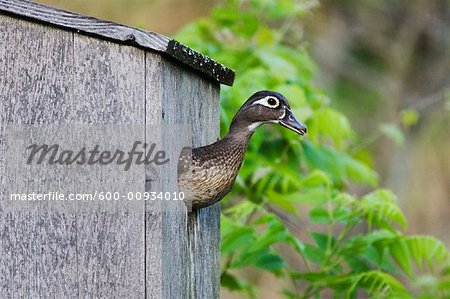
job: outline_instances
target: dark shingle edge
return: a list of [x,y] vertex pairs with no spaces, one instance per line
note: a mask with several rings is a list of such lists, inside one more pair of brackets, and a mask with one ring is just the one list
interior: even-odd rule
[[73,13],[39,4],[21,0],[0,0],[0,13],[4,13],[41,22],[80,33],[91,35],[113,41],[135,46],[167,55],[177,60],[217,82],[232,86],[234,79],[234,71],[230,69],[202,54],[176,41],[158,33],[150,32],[139,29]]

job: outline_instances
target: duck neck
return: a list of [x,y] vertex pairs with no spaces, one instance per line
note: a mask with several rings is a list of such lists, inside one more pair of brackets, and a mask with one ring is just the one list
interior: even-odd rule
[[236,144],[241,145],[247,147],[249,141],[254,132],[254,129],[257,127],[252,127],[250,123],[249,124],[245,124],[237,123],[233,122],[230,127],[229,131],[225,137],[223,138],[229,140]]

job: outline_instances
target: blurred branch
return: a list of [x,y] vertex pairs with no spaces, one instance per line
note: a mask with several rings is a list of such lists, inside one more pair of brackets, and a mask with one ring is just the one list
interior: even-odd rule
[[[450,86],[445,88],[418,101],[406,107],[401,110],[413,109],[419,112],[422,112],[429,107],[441,101],[445,100],[447,95],[450,91]],[[383,132],[377,131],[371,136],[367,139],[365,141],[361,142],[350,151],[354,154],[360,151],[369,147],[378,140],[385,136]],[[401,126],[401,120],[399,116],[394,123],[397,125]]]

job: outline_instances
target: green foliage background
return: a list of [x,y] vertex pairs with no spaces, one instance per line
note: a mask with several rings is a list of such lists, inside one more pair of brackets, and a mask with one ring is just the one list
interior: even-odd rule
[[[229,0],[213,10],[211,16],[188,25],[177,34],[177,39],[234,69],[237,73],[233,88],[224,87],[221,92],[221,133],[226,133],[234,113],[253,92],[263,89],[275,90],[285,95],[289,101],[297,118],[308,125],[308,135],[303,139],[285,129],[267,125],[256,132],[251,141],[244,165],[231,194],[224,201],[221,221],[222,237],[222,286],[250,297],[258,297],[257,286],[240,278],[236,270],[251,267],[272,273],[279,279],[287,280],[278,292],[289,298],[314,298],[331,294],[336,298],[357,298],[362,292],[375,298],[450,298],[450,253],[442,242],[432,237],[407,235],[407,222],[397,204],[395,194],[378,186],[378,176],[373,169],[370,154],[360,149],[360,138],[353,130],[346,116],[330,106],[330,98],[311,83],[316,68],[308,52],[308,47],[299,34],[301,20],[309,15],[313,1],[277,0]],[[385,128],[391,134],[398,135],[394,128]]]

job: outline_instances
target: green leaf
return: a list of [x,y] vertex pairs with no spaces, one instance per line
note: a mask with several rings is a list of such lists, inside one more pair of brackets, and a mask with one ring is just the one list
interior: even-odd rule
[[329,288],[337,290],[343,291],[346,296],[345,298],[352,298],[352,294],[359,289],[365,290],[367,294],[373,298],[403,298],[405,299],[412,298],[404,286],[396,279],[387,273],[381,271],[373,270],[352,274],[331,276],[326,273],[290,273],[290,276],[295,279],[300,279],[315,283],[323,289]]
[[343,207],[337,207],[339,208],[334,208],[332,211],[333,220],[336,221],[343,222],[341,223],[346,223],[351,220],[349,219],[355,216],[355,213],[350,209]]
[[355,159],[349,156],[341,158],[345,161],[345,172],[347,176],[355,182],[358,183],[368,184],[372,186],[377,186],[378,176],[374,170],[362,162]]
[[278,273],[285,265],[285,263],[283,259],[278,255],[274,254],[267,254],[263,256],[256,262],[256,266],[270,271]]
[[255,236],[255,232],[253,228],[247,227],[236,227],[234,231],[224,237],[222,241],[221,250],[222,253],[226,253],[234,251],[240,248],[248,247],[249,241],[254,240]]
[[273,48],[265,47],[257,50],[254,54],[260,58],[262,64],[266,66],[272,74],[272,75],[277,77],[281,81],[291,79],[296,77],[297,73],[296,67],[289,61],[282,57],[275,52]]
[[311,282],[322,282],[329,283],[333,278],[329,276],[329,275],[325,273],[311,272],[304,273],[300,272],[289,272],[289,276],[294,279],[298,279],[305,280]]
[[313,188],[305,190],[305,191],[295,195],[295,198],[298,203],[316,205],[320,205],[330,200],[331,196],[330,192],[327,188],[319,187],[317,188]]
[[391,243],[396,239],[397,239],[399,235],[395,232],[385,229],[379,229],[371,232],[367,234],[366,233],[364,237],[368,242],[372,243],[381,242],[384,244]]
[[397,298],[412,298],[408,293],[405,287],[397,280],[392,276],[386,273],[379,271],[375,270],[373,271],[369,271],[359,274],[355,274],[343,277],[341,283],[350,283],[351,285],[347,292],[349,294],[354,290],[361,288],[365,290],[369,296],[375,296],[378,298],[382,298],[386,296]]
[[329,137],[333,143],[337,148],[341,148],[344,144],[345,140],[352,137],[354,133],[347,118],[340,113],[328,107],[316,111],[312,118],[310,126],[313,133],[313,138],[317,134],[320,138],[324,138]]
[[292,214],[297,215],[298,215],[297,208],[295,204],[298,196],[295,193],[294,196],[287,194],[283,194],[273,191],[268,191],[267,195],[268,199],[268,202],[282,208]]
[[265,248],[258,251],[244,251],[236,258],[234,258],[230,265],[230,268],[242,268],[248,266],[256,266],[257,261],[262,258],[266,255],[271,253],[270,249]]
[[312,221],[318,223],[328,223],[333,221],[333,218],[332,218],[327,210],[320,207],[315,207],[317,208],[313,208],[310,212],[309,215]]
[[264,26],[261,26],[256,33],[256,39],[258,43],[258,45],[262,46],[272,44],[276,39],[276,33]]
[[259,237],[251,245],[247,246],[246,251],[250,253],[258,251],[267,248],[275,243],[282,242],[287,242],[289,238],[289,234],[285,227],[279,220],[274,217],[271,220],[268,227],[264,233],[259,235]]
[[231,290],[241,290],[243,289],[242,284],[242,282],[238,280],[238,279],[227,272],[223,272],[221,276],[221,285],[226,287],[230,289]]
[[367,239],[366,237],[360,236],[353,236],[343,244],[342,248],[340,249],[340,253],[344,255],[352,256],[359,255],[365,252],[370,243]]
[[329,236],[326,234],[321,233],[317,232],[310,232],[311,237],[312,237],[320,249],[324,251],[327,250],[328,246],[329,238],[330,240],[330,248],[334,245],[335,241],[333,237],[332,239],[332,236]]
[[292,245],[292,246],[296,251],[298,253],[303,256],[304,254],[305,249],[305,245],[298,239],[293,235],[290,235],[288,238],[288,243]]
[[390,245],[390,248],[389,246],[391,256],[392,256],[404,272],[411,276],[413,275],[413,268],[411,263],[409,251],[406,244],[403,242],[397,242],[395,243]]
[[227,214],[228,215],[239,225],[243,224],[244,220],[255,211],[261,208],[260,207],[260,206],[256,204],[249,201],[243,201],[239,203],[235,205],[234,205],[226,210]]
[[397,240],[389,245],[389,250],[391,255],[405,273],[411,277],[414,276],[412,262],[414,261],[419,271],[424,271],[425,262],[431,270],[444,267],[450,264],[450,253],[444,244],[438,239],[428,236],[416,236],[406,237],[397,238]]
[[402,125],[406,128],[409,128],[413,126],[418,122],[419,118],[419,114],[417,110],[413,109],[405,109],[400,112],[400,116]]
[[403,145],[405,140],[404,134],[398,126],[394,124],[382,124],[380,127],[380,131],[387,137],[393,141],[397,146]]
[[398,224],[405,229],[406,226],[406,220],[403,214],[400,209],[396,204],[397,200],[395,195],[391,191],[383,189],[379,189],[363,197],[360,203],[360,207],[365,215],[370,226],[376,226],[387,229],[394,230],[392,224]]
[[282,294],[283,295],[287,298],[290,299],[297,299],[298,296],[294,293],[287,289],[283,289]]
[[302,179],[301,183],[302,187],[306,188],[310,188],[315,187],[324,186],[326,187],[331,186],[332,182],[329,176],[326,172],[316,169],[314,169],[308,176],[303,179]]
[[383,250],[378,250],[381,249],[377,247],[372,245],[369,245],[366,249],[363,255],[364,258],[374,265],[378,267],[381,267],[383,263]]
[[338,152],[329,147],[323,146],[317,146],[306,142],[302,144],[308,165],[313,169],[319,169],[328,174],[332,179],[335,184],[339,185],[343,184],[345,180],[350,179],[358,183],[363,183],[372,185],[376,185],[377,180],[377,176],[375,172],[363,163],[353,158],[347,154]]
[[305,244],[304,255],[305,257],[314,263],[321,265],[323,261],[324,261],[325,253],[322,249],[309,244]]
[[239,279],[227,271],[221,274],[221,284],[222,286],[227,288],[232,291],[239,291],[243,292],[247,294],[249,298],[256,298],[256,290],[254,286],[244,280]]

